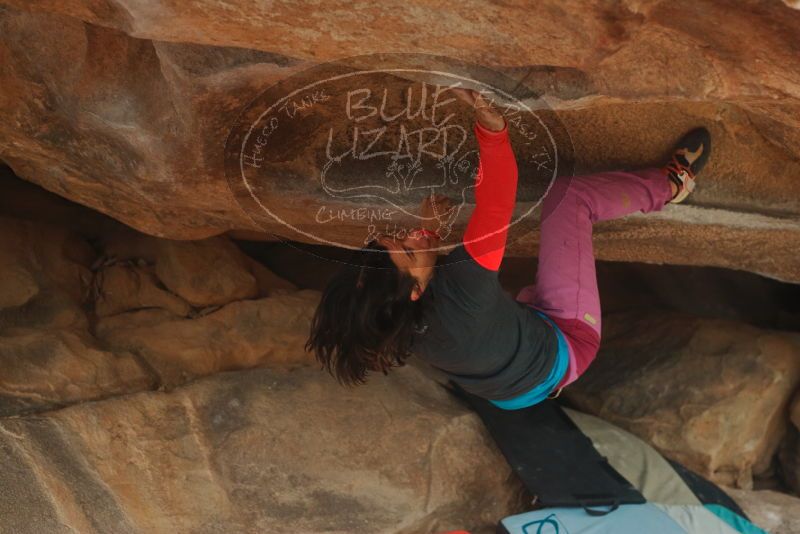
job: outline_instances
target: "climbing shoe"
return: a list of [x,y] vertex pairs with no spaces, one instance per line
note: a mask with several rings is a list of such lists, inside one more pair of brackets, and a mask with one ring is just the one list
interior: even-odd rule
[[701,127],[688,132],[677,144],[670,161],[664,168],[668,178],[677,186],[677,192],[669,202],[674,203],[680,203],[695,189],[695,177],[704,166],[707,161],[711,151],[711,145],[710,134],[707,129]]

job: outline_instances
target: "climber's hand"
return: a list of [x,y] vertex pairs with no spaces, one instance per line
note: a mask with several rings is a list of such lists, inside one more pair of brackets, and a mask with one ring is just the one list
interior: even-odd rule
[[476,120],[485,128],[492,131],[501,131],[505,126],[505,120],[502,115],[487,100],[483,95],[477,91],[470,89],[455,87],[449,89],[455,96],[475,109]]

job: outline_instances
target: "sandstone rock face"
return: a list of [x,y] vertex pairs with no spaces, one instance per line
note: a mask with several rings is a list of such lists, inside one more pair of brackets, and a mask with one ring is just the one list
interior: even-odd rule
[[[319,293],[298,290],[243,254],[232,242],[222,236],[188,244],[145,236],[117,224],[85,226],[103,229],[90,237],[95,249],[84,236],[60,224],[49,224],[0,216],[0,333],[0,416],[21,414],[143,390],[172,387],[194,377],[225,370],[271,365],[289,367],[311,363],[303,348]],[[9,191],[2,186],[0,197]]]
[[[800,246],[799,214],[800,78],[800,12],[778,2],[627,1],[593,6],[547,1],[536,6],[467,2],[436,9],[424,2],[330,3],[311,15],[306,7],[283,3],[263,10],[244,0],[195,2],[191,7],[172,2],[124,6],[105,0],[3,0],[0,15],[0,79],[3,87],[0,108],[8,118],[0,127],[0,156],[20,176],[156,236],[199,239],[230,230],[259,230],[285,236],[285,226],[257,228],[235,201],[225,179],[221,152],[237,114],[265,88],[318,62],[360,54],[395,51],[441,54],[493,69],[547,94],[574,141],[578,171],[659,164],[682,132],[701,123],[711,129],[715,153],[689,206],[670,207],[659,216],[607,223],[598,228],[597,252],[600,258],[724,266],[750,270],[785,280],[800,281],[795,252]],[[322,193],[311,183],[296,188],[304,193],[279,199],[289,209],[299,209]],[[321,228],[321,237],[357,244],[348,222]],[[527,236],[510,246],[512,255],[536,254],[533,223]]]
[[[139,234],[116,224],[98,224],[84,213],[55,225],[0,216],[0,270],[15,275],[0,278],[0,492],[0,530],[22,534],[70,532],[278,532],[416,533],[470,527],[477,533],[490,531],[497,518],[520,510],[522,488],[477,418],[413,366],[371,380],[367,387],[344,389],[312,363],[303,346],[319,292],[298,289],[245,256],[225,237],[200,241],[175,251],[176,243]],[[190,275],[199,271],[220,282],[206,286]],[[84,217],[77,232],[68,223]]]
[[[440,54],[497,71],[544,95],[573,140],[576,172],[661,165],[675,139],[692,126],[706,125],[714,138],[713,155],[689,204],[597,225],[595,244],[599,259],[722,266],[800,283],[800,12],[794,2],[625,0],[602,4],[460,2],[438,7],[423,1],[325,2],[323,7],[279,2],[266,8],[249,0],[144,3],[103,0],[0,0],[0,158],[21,177],[127,224],[147,236],[111,222],[41,211],[51,224],[27,220],[28,204],[0,193],[0,212],[16,214],[0,218],[0,511],[3,528],[15,532],[433,532],[453,528],[483,529],[514,509],[520,489],[478,422],[411,366],[356,390],[344,390],[315,368],[302,346],[318,293],[299,290],[242,254],[224,233],[268,239],[287,236],[284,224],[257,225],[237,202],[225,178],[225,143],[240,112],[266,88],[320,62],[356,55],[397,51]],[[667,454],[718,481],[748,487],[752,473],[764,472],[782,440],[781,463],[788,484],[800,488],[798,430],[785,431],[787,404],[800,379],[798,339],[729,322],[659,316],[607,319],[603,354],[568,394],[575,403],[636,433]],[[798,501],[777,493],[731,491],[757,522],[780,533],[800,531],[794,514]],[[297,185],[274,201],[297,213],[323,197],[311,166],[301,159]],[[509,247],[509,255],[535,255],[538,239],[533,222]],[[358,245],[350,220],[316,229],[321,237]],[[800,428],[798,400],[791,419]],[[331,208],[353,207],[339,200]]]
[[175,315],[186,316],[191,312],[191,306],[179,296],[160,288],[158,277],[146,266],[113,264],[98,271],[96,275],[97,296],[95,304],[95,311],[98,316],[104,316],[113,315],[134,309],[149,308],[162,308]]
[[696,319],[666,314],[644,313],[609,315],[604,324],[604,339],[600,354],[584,376],[564,392],[579,408],[615,423],[645,439],[667,456],[720,483],[750,488],[752,474],[766,471],[786,430],[786,410],[790,398],[800,380],[800,340],[796,334],[765,331],[734,322]]
[[158,241],[158,259],[156,265],[156,274],[165,286],[194,306],[209,306],[225,304],[237,300],[254,297],[258,291],[257,282],[242,259],[242,255],[231,242],[225,239],[213,238],[197,242],[186,242],[163,240]]
[[90,268],[94,253],[88,244],[77,235],[53,225],[48,225],[0,217],[0,243],[2,270],[9,276],[3,278],[0,300],[3,304],[3,313],[0,325],[3,329],[42,327],[64,327],[82,323],[80,304],[89,288],[92,278]]
[[152,387],[152,378],[138,363],[134,355],[124,351],[113,353],[101,348],[88,331],[89,322],[81,305],[91,288],[92,276],[90,269],[93,254],[89,245],[77,235],[56,226],[0,217],[0,268],[7,276],[0,277],[0,365],[3,371],[0,381],[0,415],[7,416]]
[[465,527],[479,531],[493,525],[499,517],[518,511],[521,488],[477,417],[450,399],[445,391],[409,366],[358,389],[345,390],[313,368],[292,371],[264,370],[220,374],[167,393],[149,392],[69,408],[43,416],[0,421],[3,460],[2,481],[0,504],[4,527],[16,533],[65,532],[293,532],[408,533],[434,532]]
[[259,292],[258,282],[251,271],[252,262],[227,238],[218,237],[195,241],[180,241],[152,238],[124,228],[120,228],[103,239],[105,256],[118,261],[143,261],[153,265],[154,274],[165,289],[176,295],[194,307],[202,308],[222,305],[238,300],[256,297]]
[[[447,396],[435,383],[436,373],[417,362],[357,389],[343,389],[318,369],[302,346],[320,293],[296,288],[244,255],[226,238],[207,239],[175,251],[175,242],[143,235],[109,221],[102,224],[83,213],[53,224],[0,217],[0,270],[15,275],[0,279],[0,360],[4,370],[0,384],[0,510],[3,528],[15,532],[395,532],[406,534],[461,528],[488,534],[497,518],[521,510],[521,488],[477,418]],[[651,320],[606,321],[606,342],[627,369],[609,382],[601,360],[596,383],[590,379],[583,398],[578,382],[576,400],[600,407],[600,414],[625,425],[676,458],[746,486],[746,474],[768,462],[780,437],[788,391],[797,383],[797,355],[791,338],[731,323],[657,317]],[[211,264],[220,266],[208,287],[191,275]],[[792,513],[753,517],[769,525],[791,525]],[[48,216],[64,208],[49,205]]]
[[5,416],[28,412],[133,391],[148,389],[153,386],[153,380],[132,354],[124,352],[116,354],[100,349],[90,336],[65,330],[35,331],[0,338],[0,358],[4,371],[0,386],[2,390],[0,397],[0,415]]
[[29,272],[17,265],[5,263],[0,268],[0,277],[7,281],[7,286],[0,298],[0,308],[7,308],[20,306],[26,303],[40,291],[38,285]]
[[303,349],[309,330],[310,322],[319,299],[319,292],[304,290],[289,294],[247,301],[233,302],[210,314],[193,318],[177,317],[162,309],[133,311],[100,320],[97,325],[97,337],[115,350],[133,352],[139,355],[157,375],[161,384],[171,387],[193,377],[206,375],[226,370],[256,367],[268,364],[293,366],[310,364],[313,360]]
[[800,531],[800,498],[782,493],[768,490],[752,491],[729,488],[723,488],[731,496],[754,523],[771,534],[793,534]]
[[278,276],[270,270],[260,263],[248,257],[247,262],[250,271],[256,282],[258,290],[258,296],[263,297],[281,295],[292,293],[298,289],[294,284]]

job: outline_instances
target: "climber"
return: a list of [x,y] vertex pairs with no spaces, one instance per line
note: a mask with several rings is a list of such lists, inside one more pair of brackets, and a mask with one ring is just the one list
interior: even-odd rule
[[[709,132],[702,127],[691,131],[680,140],[666,166],[629,172],[609,172],[556,179],[543,201],[539,258],[535,284],[522,289],[514,301],[500,286],[498,276],[515,202],[518,172],[505,118],[477,91],[459,88],[449,90],[475,109],[476,121],[473,128],[479,144],[479,175],[474,190],[476,205],[460,243],[446,256],[446,264],[436,268],[438,235],[426,226],[401,240],[389,235],[379,236],[356,254],[357,268],[345,267],[327,286],[315,314],[306,347],[341,384],[362,384],[370,371],[386,373],[415,353],[466,390],[508,410],[534,405],[576,380],[594,359],[600,343],[601,313],[592,246],[592,224],[638,212],[660,211],[667,203],[680,203],[694,190],[695,176],[704,167],[711,149]],[[449,200],[435,195],[423,201],[423,209],[447,210]]]

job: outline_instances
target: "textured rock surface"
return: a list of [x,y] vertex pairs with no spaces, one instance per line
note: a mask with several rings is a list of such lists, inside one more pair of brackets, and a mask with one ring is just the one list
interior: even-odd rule
[[303,346],[308,336],[310,321],[319,299],[319,292],[304,290],[284,295],[231,303],[210,314],[193,318],[177,317],[163,310],[154,309],[128,312],[100,320],[97,325],[97,335],[107,346],[119,351],[130,351],[139,355],[158,376],[161,383],[171,387],[193,377],[215,373],[220,371],[269,365],[307,365],[313,361],[312,357],[304,352]]
[[97,271],[95,275],[97,292],[95,303],[95,313],[99,316],[113,315],[134,309],[151,308],[162,308],[175,315],[186,316],[191,312],[191,306],[179,296],[159,287],[159,280],[147,265],[129,265],[116,263]]
[[[598,253],[601,258],[725,266],[750,270],[786,280],[800,281],[800,269],[794,253],[800,245],[799,200],[800,92],[800,12],[778,2],[717,0],[708,2],[631,1],[590,6],[552,1],[531,5],[466,3],[439,8],[425,3],[327,3],[323,11],[280,2],[267,10],[247,0],[193,3],[121,4],[105,0],[3,0],[0,15],[0,79],[4,83],[0,105],[7,119],[0,127],[0,156],[23,178],[111,215],[147,233],[175,238],[202,238],[228,230],[253,230],[253,224],[236,204],[225,182],[221,153],[231,125],[240,110],[267,86],[316,62],[358,54],[392,51],[436,53],[494,68],[547,92],[575,142],[579,170],[640,166],[660,162],[673,141],[689,126],[707,124],[715,138],[715,155],[690,206],[666,210],[661,217],[605,224],[598,229]],[[512,254],[535,255],[535,239],[532,235],[511,247]],[[326,227],[323,237],[345,239],[351,235],[347,224]],[[290,206],[303,206],[302,195],[284,200]],[[266,230],[280,234],[286,230],[277,225]],[[319,194],[309,188],[305,201]]]
[[[441,8],[421,1],[327,2],[316,10],[294,3],[259,4],[248,0],[143,3],[106,0],[0,0],[0,157],[20,176],[156,237],[204,239],[188,244],[141,236],[110,221],[36,208],[0,193],[0,207],[13,208],[16,219],[0,219],[0,415],[8,416],[142,390],[177,386],[187,379],[231,369],[273,365],[283,368],[217,375],[165,393],[150,391],[34,416],[0,420],[0,518],[14,532],[248,531],[426,532],[466,526],[485,527],[512,508],[518,488],[476,421],[410,368],[362,389],[344,392],[318,372],[300,348],[317,295],[286,283],[239,253],[220,233],[257,230],[228,189],[221,160],[226,137],[240,110],[269,85],[318,62],[358,54],[393,51],[443,54],[497,70],[547,94],[575,144],[577,172],[660,164],[673,141],[690,126],[707,125],[714,137],[714,154],[689,205],[597,226],[595,242],[598,258],[722,266],[800,282],[800,14],[793,2],[628,0],[592,5],[551,0],[535,3],[466,1]],[[639,434],[663,451],[717,480],[748,486],[751,472],[765,471],[784,432],[786,404],[800,374],[796,341],[730,322],[638,318],[621,323],[606,322],[605,349],[594,369],[572,389],[576,403]],[[773,492],[733,492],[756,521],[779,533],[799,531],[796,500]],[[508,247],[511,255],[534,255],[538,241],[532,223],[528,233]],[[797,431],[784,440],[782,467],[797,476]],[[321,194],[312,185],[280,200],[290,211]],[[347,223],[326,226],[323,237],[346,240],[354,234]],[[56,224],[22,222],[27,210]],[[286,230],[275,224],[258,238]]]
[[[611,95],[664,96],[671,89],[674,96],[732,96],[743,94],[778,96],[797,93],[796,79],[782,70],[788,62],[796,61],[790,42],[798,14],[776,3],[715,1],[706,3],[647,1],[592,6],[543,2],[534,9],[525,4],[486,5],[475,0],[454,6],[422,8],[396,0],[384,3],[333,1],[324,10],[310,12],[305,6],[287,3],[265,10],[245,0],[235,0],[225,7],[212,0],[200,0],[190,9],[174,1],[151,5],[126,5],[125,11],[109,0],[32,0],[6,0],[2,3],[36,12],[65,15],[143,39],[247,48],[282,53],[304,60],[326,60],[340,58],[344,49],[351,55],[394,49],[451,55],[500,66],[545,65],[568,66],[583,69],[594,85]],[[667,76],[657,67],[703,41],[720,45],[688,61],[685,80]],[[493,40],[484,38],[489,29],[505,29]],[[742,35],[762,38],[756,49]],[[476,21],[476,11],[485,15]]]
[[786,430],[786,411],[789,400],[800,379],[800,337],[796,334],[765,331],[734,322],[695,319],[667,314],[644,313],[610,315],[604,323],[604,342],[597,359],[583,377],[564,393],[580,408],[615,423],[643,438],[669,457],[720,483],[750,488],[752,474],[766,471]]
[[154,382],[132,354],[127,352],[114,353],[101,349],[93,339],[85,333],[57,330],[53,331],[35,331],[0,337],[0,363],[4,370],[0,386],[0,415],[13,415],[30,411],[35,411],[152,387]]
[[[3,528],[15,532],[264,532],[434,532],[467,526],[477,533],[492,532],[491,524],[501,515],[519,510],[519,486],[476,418],[454,403],[435,384],[435,373],[410,366],[387,377],[375,377],[366,388],[341,389],[301,350],[318,292],[298,289],[240,253],[221,237],[192,244],[182,261],[171,264],[176,281],[169,288],[159,277],[159,263],[173,243],[142,235],[44,194],[48,203],[0,183],[0,212],[51,218],[52,225],[6,217],[0,218],[0,265],[10,276],[0,279],[0,356],[4,371],[0,386],[0,514]],[[738,406],[724,395],[732,387],[758,416],[768,418],[780,384],[769,386],[770,373],[781,367],[765,355],[776,342],[739,326],[749,343],[724,331],[724,343],[693,342],[693,354],[730,355],[731,363],[712,385],[682,378],[714,365],[698,364],[685,375],[670,376],[670,384],[689,383],[707,393],[700,401],[718,403],[695,419],[672,416],[668,407],[683,406],[679,413],[692,415],[700,403],[681,404],[686,398],[662,397],[665,426],[658,429],[695,438],[690,447],[707,447],[716,460],[728,461],[719,448],[727,447],[750,463],[774,433],[771,427],[754,437],[752,419],[732,417]],[[191,280],[191,272],[212,260],[232,271],[209,274],[221,279],[255,280],[259,297],[194,307],[171,288],[188,295],[205,289]],[[325,276],[311,261],[296,268],[310,278]],[[698,422],[723,428],[717,435],[697,432]],[[646,324],[640,329],[662,339],[674,338]],[[769,515],[762,521],[793,521],[790,510],[781,516]],[[221,300],[237,299],[235,291],[214,291]],[[764,391],[754,400],[751,384],[760,381]],[[246,250],[262,251],[260,244],[251,242]],[[743,384],[741,368],[746,366],[749,379]],[[185,385],[187,379],[217,373]],[[245,367],[247,372],[218,373]]]
[[753,523],[766,530],[771,534],[794,534],[800,531],[800,498],[790,495],[770,490],[756,491],[743,490],[730,488],[724,488],[727,493],[737,502]]
[[0,380],[0,415],[12,415],[152,387],[153,381],[131,352],[121,351],[114,353],[102,348],[89,333],[89,322],[81,305],[91,288],[92,274],[89,269],[94,254],[89,245],[77,235],[56,226],[0,217],[0,269],[7,275],[0,278],[0,366],[3,370]]
[[250,272],[246,263],[235,245],[226,239],[213,238],[195,242],[188,242],[164,240],[158,241],[157,250],[156,274],[165,286],[194,306],[213,306],[256,296],[258,289],[257,281]]
[[256,297],[259,292],[258,282],[251,271],[252,262],[227,238],[218,237],[195,241],[181,241],[152,238],[126,228],[121,228],[104,237],[104,255],[117,261],[143,260],[153,265],[153,271],[159,282],[168,290],[195,307],[201,308],[226,304],[238,300]]
[[478,530],[493,525],[497,518],[519,510],[520,487],[476,416],[454,402],[438,385],[422,378],[412,366],[377,380],[364,387],[346,391],[331,380],[322,380],[317,369],[289,371],[262,370],[220,374],[167,393],[149,392],[73,407],[42,416],[0,421],[0,452],[5,468],[0,471],[0,508],[4,527],[16,533],[67,532],[247,532],[421,533],[468,527]]
[[[299,291],[244,255],[229,239],[218,237],[186,244],[142,235],[110,220],[108,225],[83,207],[82,212],[50,224],[0,215],[0,366],[0,416],[30,412],[142,390],[175,386],[193,377],[219,371],[268,365],[294,366],[310,363],[302,347],[319,293],[314,291]],[[47,195],[16,195],[17,190],[2,181],[0,196],[31,200],[32,213],[69,211],[64,200],[49,202]],[[76,219],[81,232],[67,228]]]

